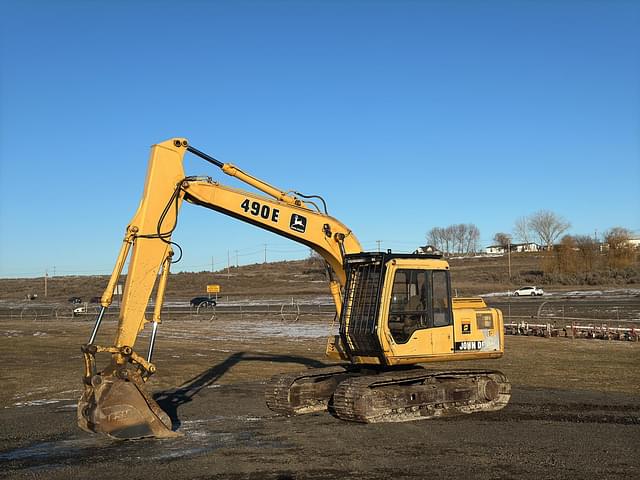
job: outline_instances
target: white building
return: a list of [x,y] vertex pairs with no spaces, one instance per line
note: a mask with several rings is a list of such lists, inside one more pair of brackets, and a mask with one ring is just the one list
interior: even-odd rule
[[485,253],[488,254],[503,254],[506,252],[506,248],[500,245],[493,245],[485,248]]
[[[535,243],[531,242],[529,243],[511,244],[510,247],[511,252],[537,252],[542,250],[542,247]],[[504,254],[507,250],[505,246],[499,245],[492,245],[485,248],[485,254]]]
[[640,236],[629,237],[628,243],[631,247],[636,248],[640,248]]
[[535,243],[531,242],[527,243],[517,244],[512,244],[511,247],[511,251],[520,252],[537,252],[542,250],[541,246]]

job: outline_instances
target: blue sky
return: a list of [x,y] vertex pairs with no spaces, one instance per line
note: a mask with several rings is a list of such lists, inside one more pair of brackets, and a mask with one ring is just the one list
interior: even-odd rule
[[[149,145],[176,136],[188,137],[192,145],[280,187],[325,196],[331,214],[350,226],[367,249],[381,247],[409,251],[424,243],[427,230],[456,223],[474,223],[480,228],[483,247],[500,231],[512,232],[515,219],[546,208],[572,222],[571,234],[595,234],[619,225],[640,233],[640,3],[631,1],[414,1],[236,2],[176,1],[2,1],[0,11],[0,277],[110,273],[125,229],[141,197]],[[184,248],[184,258],[173,270],[202,270],[226,267],[228,253],[242,264],[263,261],[265,243],[269,260],[307,257],[307,248],[210,211],[187,205],[173,239]],[[187,174],[211,175],[233,186],[239,185],[196,157],[186,160]]]

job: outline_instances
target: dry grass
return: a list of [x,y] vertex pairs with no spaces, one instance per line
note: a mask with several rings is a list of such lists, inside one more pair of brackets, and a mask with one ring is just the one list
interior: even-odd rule
[[[329,291],[322,262],[306,260],[247,265],[227,271],[171,274],[166,298],[184,300],[205,293],[206,284],[221,284],[223,296],[260,298],[311,295],[328,295]],[[524,284],[542,283],[541,271],[544,257],[537,254],[512,254],[511,259],[511,280],[510,282],[507,257],[450,258],[453,288],[462,296],[513,289]],[[86,301],[95,296],[100,296],[107,282],[107,276],[61,276],[47,279],[48,301],[65,302],[69,297],[77,296]],[[39,300],[44,300],[44,277],[23,279],[0,279],[0,299],[8,301],[23,301],[28,294],[37,294]],[[638,288],[638,284],[628,284],[629,279],[602,275],[600,284],[579,287],[584,289],[595,288],[629,286]],[[557,290],[574,289],[573,285],[543,283],[546,288]],[[640,269],[638,264],[633,269]]]
[[[272,332],[285,331],[288,327],[277,318],[225,316],[221,314],[214,322],[202,322],[180,317],[163,323],[155,359],[161,372],[153,381],[152,389],[176,387],[217,364],[223,364],[236,355],[238,359],[220,381],[224,383],[243,381],[263,381],[278,372],[295,371],[305,367],[299,363],[273,362],[279,358],[303,358],[318,362],[326,362],[324,355],[325,340],[323,336],[313,337],[280,336],[265,334],[255,326],[272,327]],[[507,337],[505,357],[497,360],[466,362],[452,362],[429,366],[436,368],[487,368],[503,371],[514,385],[521,387],[546,388],[640,394],[640,343],[577,339],[522,337]],[[0,405],[5,406],[42,399],[74,398],[79,394],[82,363],[79,346],[87,340],[91,325],[82,321],[40,322],[25,322],[3,320],[0,333],[7,339],[2,354],[4,387],[0,393]],[[296,328],[318,328],[331,323],[331,317],[307,320]],[[107,341],[116,325],[111,320],[105,325],[99,339]],[[138,348],[144,352],[147,340],[144,335]]]

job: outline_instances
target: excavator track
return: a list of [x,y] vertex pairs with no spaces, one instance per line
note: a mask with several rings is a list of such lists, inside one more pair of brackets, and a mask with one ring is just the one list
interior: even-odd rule
[[464,370],[438,371],[416,368],[407,371],[389,372],[346,379],[338,385],[333,398],[333,408],[336,416],[344,420],[365,423],[400,422],[427,419],[478,412],[499,410],[507,404],[510,398],[511,387],[505,375],[498,371],[478,370]]
[[282,374],[273,376],[266,386],[265,397],[267,405],[272,411],[289,416],[323,411],[327,410],[329,401],[340,382],[354,374],[347,365],[340,365],[322,368],[317,368],[289,374]]

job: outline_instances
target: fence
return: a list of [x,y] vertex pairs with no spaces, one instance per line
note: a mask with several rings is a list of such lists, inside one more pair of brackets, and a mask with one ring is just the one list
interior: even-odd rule
[[73,315],[73,310],[67,307],[67,308],[56,306],[13,306],[0,308],[0,318],[5,318],[29,321],[61,320],[71,318]]
[[[516,303],[512,304],[494,305],[502,309],[505,319],[505,334],[524,335],[550,337],[564,337],[638,341],[640,336],[640,305],[635,302],[618,305],[613,305],[609,302],[582,304],[544,301],[533,306],[529,306]],[[163,318],[186,317],[201,321],[212,321],[221,316],[238,316],[242,319],[246,316],[276,316],[286,322],[298,322],[301,318],[309,316],[335,316],[335,307],[330,304],[308,304],[291,297],[291,301],[267,301],[257,302],[243,301],[210,307],[192,307],[182,304],[168,304],[163,309]],[[20,304],[11,306],[0,306],[0,317],[25,321],[71,320],[93,321],[100,306],[86,304],[82,307],[77,306]],[[119,308],[116,306],[108,309],[106,315],[113,318],[119,314]],[[151,305],[147,312],[149,318],[152,313]],[[589,316],[579,315],[588,311]]]
[[301,317],[312,316],[328,316],[335,315],[336,311],[334,305],[320,304],[314,304],[302,303],[292,298],[290,302],[273,303],[241,303],[228,305],[218,306],[211,308],[192,308],[187,311],[178,311],[174,309],[170,310],[171,315],[188,314],[194,318],[209,317],[209,320],[213,320],[219,315],[233,315],[242,318],[249,315],[278,316],[284,321],[295,322],[299,321]]
[[554,301],[549,300],[535,303],[509,302],[497,306],[502,309],[505,319],[505,334],[528,335],[549,337],[594,338],[601,339],[638,341],[640,333],[640,302],[632,297],[626,299],[605,299],[598,301],[581,299]]
[[[326,304],[315,304],[303,303],[293,298],[289,301],[257,303],[251,302],[240,302],[212,307],[193,307],[186,305],[166,305],[163,309],[162,314],[163,318],[180,317],[187,317],[198,320],[207,320],[211,321],[222,315],[240,316],[242,318],[249,315],[278,316],[284,321],[295,322],[306,316],[328,316],[335,315],[335,306]],[[69,320],[92,321],[96,316],[100,308],[98,305],[71,306],[57,305],[50,305],[26,305],[0,306],[0,318],[25,321],[44,321]],[[119,315],[119,306],[111,306],[105,313],[106,317],[113,317]],[[151,317],[153,310],[153,305],[147,309],[147,316]],[[77,311],[80,307],[83,311]]]
[[555,324],[547,323],[531,323],[523,321],[518,323],[505,323],[505,334],[517,335],[549,337],[561,337],[582,338],[612,340],[639,341],[640,337],[640,329],[633,327],[611,327],[606,324],[594,325],[592,324],[584,325],[573,323],[569,325],[559,326]]

